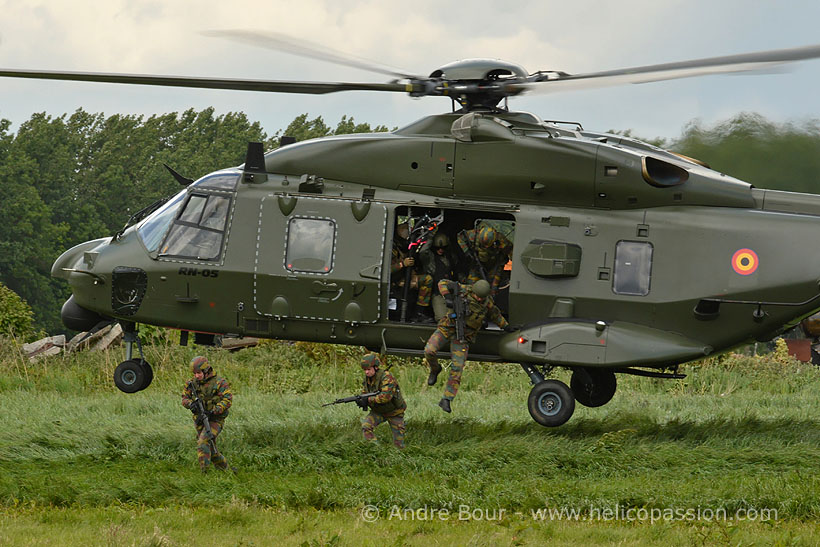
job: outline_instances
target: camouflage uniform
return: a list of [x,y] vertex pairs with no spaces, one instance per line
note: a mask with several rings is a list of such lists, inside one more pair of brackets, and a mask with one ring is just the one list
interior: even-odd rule
[[483,324],[485,317],[492,321],[502,329],[507,329],[510,325],[495,305],[492,298],[488,296],[479,301],[476,296],[471,285],[458,284],[454,281],[442,280],[438,286],[440,292],[445,297],[453,292],[457,284],[464,297],[466,304],[466,315],[464,323],[464,340],[455,340],[456,326],[455,319],[448,314],[443,317],[439,322],[436,330],[427,341],[424,351],[425,355],[425,360],[432,373],[437,374],[441,369],[437,357],[437,352],[442,349],[449,340],[452,362],[450,373],[445,387],[443,399],[451,402],[456,395],[461,382],[462,373],[467,359],[469,344],[474,341]]
[[406,241],[404,242],[394,240],[391,255],[391,275],[394,275],[403,269],[402,261],[409,256],[409,254]]
[[[194,372],[202,371],[205,375],[203,380],[198,384],[198,391],[209,417],[210,429],[212,435],[211,439],[215,440],[224,427],[224,422],[228,415],[233,396],[230,386],[224,378],[216,376],[205,357],[195,357],[191,363]],[[198,459],[201,471],[207,471],[211,464],[220,469],[227,469],[227,463],[224,457],[218,450],[212,454],[208,437],[204,433],[204,426],[197,421],[195,414],[193,418],[196,427]],[[191,389],[191,384],[187,383],[182,395],[182,405],[187,409],[192,410],[195,395]]]
[[405,427],[404,416],[406,405],[397,381],[390,372],[380,369],[381,360],[377,353],[372,353],[365,356],[362,361],[362,368],[366,369],[372,366],[376,367],[376,373],[371,377],[365,377],[363,384],[363,393],[379,392],[379,395],[368,397],[367,406],[371,409],[369,413],[362,421],[362,428],[364,439],[371,441],[375,441],[374,431],[377,426],[385,421],[389,424],[393,437],[394,445],[400,449],[404,448]]
[[[455,261],[448,251],[447,246],[449,241],[445,234],[438,234],[432,241],[424,244],[419,252],[420,269],[423,273],[419,275],[418,283],[419,291],[417,302],[417,306],[430,306],[434,286],[442,279],[454,279],[454,271]],[[437,247],[445,249],[444,254],[440,255],[435,251]]]
[[[391,254],[391,288],[395,294],[401,294],[405,283],[405,267],[403,263],[405,259],[410,257],[407,240],[396,235],[394,238]],[[411,276],[410,288],[417,288],[418,277],[414,272]]]
[[418,278],[418,289],[417,306],[427,307],[430,306],[432,296],[433,276],[429,274],[421,274]]
[[504,269],[512,254],[513,245],[505,236],[489,226],[485,225],[477,229],[465,230],[459,233],[457,238],[459,247],[466,256],[473,259],[465,281],[471,285],[482,278],[482,268],[486,276],[486,280],[491,286],[491,296],[495,296],[497,293],[505,274]]

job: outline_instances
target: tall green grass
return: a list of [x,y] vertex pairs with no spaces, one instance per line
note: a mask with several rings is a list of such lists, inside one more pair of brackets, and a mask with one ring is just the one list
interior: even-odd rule
[[[322,403],[359,390],[362,375],[358,363],[361,350],[312,344],[267,343],[237,353],[160,343],[145,348],[147,359],[154,365],[155,381],[147,390],[129,396],[114,389],[110,378],[122,351],[59,356],[29,364],[8,344],[0,345],[0,396],[5,433],[0,437],[0,507],[17,522],[29,522],[40,511],[106,511],[110,507],[130,507],[135,511],[192,508],[218,512],[223,507],[247,507],[250,521],[269,510],[290,515],[319,510],[331,515],[352,514],[368,503],[382,510],[425,507],[457,509],[460,505],[525,514],[546,507],[577,508],[587,515],[598,507],[650,508],[776,509],[778,522],[812,523],[820,519],[820,373],[815,367],[784,358],[722,357],[685,366],[686,379],[673,381],[619,375],[619,390],[610,404],[594,409],[577,406],[575,416],[561,428],[546,429],[531,420],[526,409],[529,380],[517,365],[469,363],[453,414],[445,414],[436,406],[443,386],[426,387],[426,371],[417,359],[390,359],[408,402],[406,450],[393,449],[386,425],[377,430],[381,443],[375,447],[361,440],[360,412],[353,404],[321,408]],[[204,352],[220,375],[228,377],[234,388],[234,405],[218,443],[239,475],[210,474],[205,481],[196,467],[193,429],[190,414],[179,403],[191,356]],[[612,538],[625,538],[621,522]],[[570,537],[584,529],[570,526]],[[568,382],[566,371],[557,376]]]

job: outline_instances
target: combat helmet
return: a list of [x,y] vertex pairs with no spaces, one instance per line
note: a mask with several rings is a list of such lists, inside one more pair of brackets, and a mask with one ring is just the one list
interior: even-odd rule
[[480,229],[477,235],[477,245],[482,248],[487,249],[493,247],[496,242],[497,238],[497,233],[495,229],[490,226],[484,225]]
[[378,368],[381,364],[381,359],[378,353],[372,352],[365,355],[360,362],[362,369],[367,369],[373,367]]
[[193,373],[202,372],[207,379],[210,375],[214,372],[206,357],[202,356],[197,356],[192,359],[190,363]]
[[485,280],[482,279],[477,281],[473,284],[472,289],[476,296],[480,298],[485,298],[490,295],[491,290],[489,283]]
[[438,233],[434,238],[432,242],[433,244],[433,248],[446,248],[449,244],[449,237],[443,233]]

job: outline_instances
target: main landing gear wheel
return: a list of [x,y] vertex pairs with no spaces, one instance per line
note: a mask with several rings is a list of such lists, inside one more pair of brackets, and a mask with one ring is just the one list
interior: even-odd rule
[[577,402],[588,407],[597,407],[602,406],[610,401],[614,395],[617,386],[615,374],[611,370],[607,370],[592,368],[579,368],[574,370],[570,382],[570,386]]
[[151,383],[154,377],[152,368],[150,364],[146,361],[142,359],[139,359],[140,363],[144,370],[145,374],[145,380],[143,389],[147,388]]
[[575,398],[569,387],[564,383],[558,380],[545,380],[535,385],[530,392],[528,399],[528,409],[531,416],[537,423],[547,427],[556,427],[565,423],[573,414],[575,407]]
[[129,359],[119,364],[114,372],[114,382],[117,388],[126,393],[134,393],[146,388],[151,382],[153,378],[153,373],[149,364],[145,361],[141,359]]

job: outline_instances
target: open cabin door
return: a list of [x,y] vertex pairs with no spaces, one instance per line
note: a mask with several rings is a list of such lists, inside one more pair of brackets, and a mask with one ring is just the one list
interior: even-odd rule
[[342,321],[351,324],[376,322],[380,318],[381,284],[387,213],[384,205],[371,202],[355,202],[340,199],[270,195],[261,200],[254,274],[254,308],[257,314],[279,320],[304,319],[327,321]]

